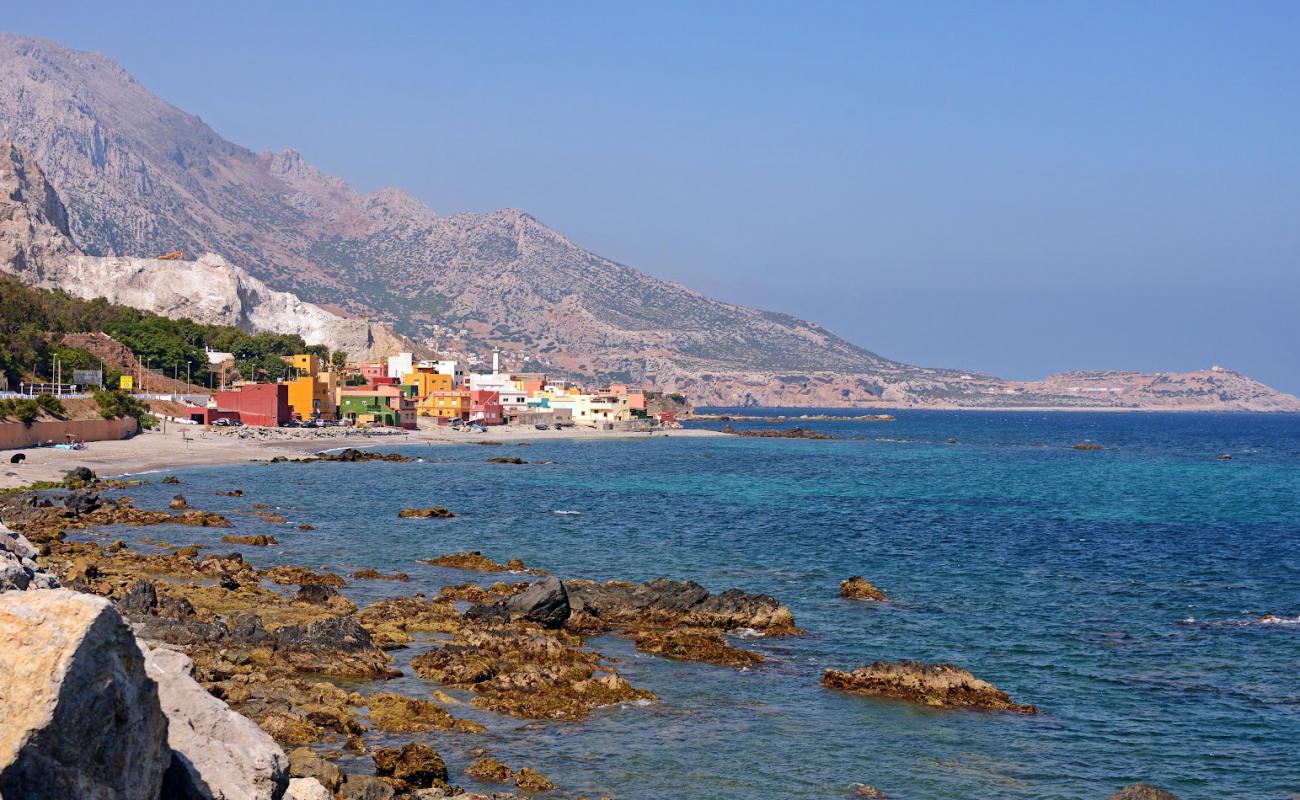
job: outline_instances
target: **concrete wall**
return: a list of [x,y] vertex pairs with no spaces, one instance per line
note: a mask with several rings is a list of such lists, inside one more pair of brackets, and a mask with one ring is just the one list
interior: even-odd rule
[[29,428],[20,422],[0,422],[0,450],[5,450],[30,447],[52,442],[56,444],[67,442],[69,433],[76,440],[92,441],[119,440],[125,438],[128,432],[137,433],[137,421],[131,417],[110,420],[35,421]]

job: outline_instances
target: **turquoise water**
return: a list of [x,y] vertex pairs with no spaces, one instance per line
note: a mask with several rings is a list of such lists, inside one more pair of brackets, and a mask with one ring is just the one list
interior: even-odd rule
[[[345,592],[361,603],[392,593],[431,592],[474,575],[415,564],[417,558],[474,548],[500,561],[517,557],[562,576],[642,580],[663,575],[775,595],[792,609],[806,637],[742,642],[768,655],[766,667],[748,672],[646,657],[613,635],[592,641],[634,684],[654,690],[659,703],[607,709],[580,723],[529,722],[457,708],[489,725],[487,737],[430,735],[455,775],[471,761],[465,748],[482,745],[508,763],[537,766],[567,793],[633,798],[847,797],[854,782],[873,784],[896,798],[1102,798],[1129,781],[1148,780],[1186,797],[1291,798],[1300,783],[1300,416],[899,412],[896,423],[812,423],[808,426],[850,438],[822,441],[676,437],[606,442],[540,442],[530,447],[429,446],[389,448],[424,457],[425,463],[244,465],[183,471],[181,487],[154,485],[131,491],[141,506],[160,508],[178,487],[196,506],[232,514],[241,532],[273,532],[281,547],[242,550],[256,564],[295,563],[349,572],[363,566],[411,573],[410,584],[356,581]],[[903,658],[955,662],[1043,711],[1037,717],[937,710],[825,691],[818,683],[822,670]],[[896,600],[882,605],[839,600],[838,581],[862,573]],[[217,530],[111,531],[105,537],[150,535],[227,550]],[[247,514],[253,502],[269,502],[315,531],[270,525]],[[401,506],[438,504],[457,511],[453,521],[397,520]],[[487,465],[485,457],[509,454],[553,464]],[[417,694],[432,688],[419,678],[403,677],[392,688]],[[1088,439],[1104,445],[1103,452],[1079,452],[1070,446]],[[231,487],[246,491],[239,499],[212,496]],[[1285,623],[1260,624],[1266,613]]]

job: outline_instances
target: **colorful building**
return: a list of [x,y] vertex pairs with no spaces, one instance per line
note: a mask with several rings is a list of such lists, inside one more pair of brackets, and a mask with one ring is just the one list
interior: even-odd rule
[[404,375],[401,384],[414,386],[414,393],[417,398],[423,398],[436,391],[449,391],[453,389],[453,379],[451,375],[425,369],[421,367],[417,367],[415,372]]
[[213,393],[205,407],[189,407],[186,412],[192,421],[209,425],[219,419],[235,420],[251,426],[280,426],[291,418],[287,384],[246,383],[231,391],[220,391]]
[[499,425],[504,424],[504,411],[498,392],[482,390],[476,391],[471,390],[470,395],[470,410],[469,421],[478,422],[484,425]]
[[399,386],[385,384],[372,386],[342,387],[337,389],[339,417],[360,425],[368,424],[413,429],[417,428],[415,400],[403,393]]
[[285,383],[288,387],[288,400],[293,418],[301,420],[317,419],[336,420],[335,394],[336,386],[334,374],[327,372],[315,375],[304,375]]
[[467,419],[471,412],[471,400],[469,391],[460,389],[433,391],[418,402],[419,414],[423,416],[435,417],[441,420],[460,419]]

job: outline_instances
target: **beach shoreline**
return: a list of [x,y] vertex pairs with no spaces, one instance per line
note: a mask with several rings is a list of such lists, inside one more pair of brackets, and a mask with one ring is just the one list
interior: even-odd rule
[[[725,436],[719,432],[701,429],[656,430],[651,432],[607,431],[574,427],[560,431],[511,426],[491,427],[485,432],[467,432],[438,427],[384,434],[351,433],[341,436],[338,429],[323,429],[318,436],[310,429],[268,429],[275,438],[262,438],[249,428],[218,432],[193,426],[167,424],[165,431],[143,431],[131,439],[89,442],[85,450],[76,451],[39,447],[0,451],[0,489],[15,489],[41,482],[61,480],[67,470],[84,465],[105,478],[200,466],[213,466],[268,459],[277,456],[304,457],[339,448],[458,443],[566,440],[608,440],[677,437]],[[15,452],[27,455],[21,464],[6,463]],[[250,438],[240,438],[239,431],[251,432]]]

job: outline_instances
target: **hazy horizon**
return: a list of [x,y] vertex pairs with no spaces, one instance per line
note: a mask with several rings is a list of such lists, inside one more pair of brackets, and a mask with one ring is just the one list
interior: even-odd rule
[[108,54],[162,98],[202,118],[224,137],[255,150],[292,148],[361,191],[400,185],[442,214],[517,206],[596,253],[719,297],[815,320],[863,347],[897,360],[1026,378],[1072,369],[1189,370],[1221,363],[1290,393],[1300,392],[1300,362],[1291,354],[1300,331],[1297,210],[1300,206],[1300,113],[1292,100],[1300,65],[1293,43],[1300,11],[1284,4],[1251,6],[1247,15],[1204,4],[1064,8],[1009,4],[975,10],[962,7],[772,6],[517,6],[510,10],[444,5],[312,15],[309,8],[229,6],[150,16],[114,8],[49,3],[7,13],[6,29]]

